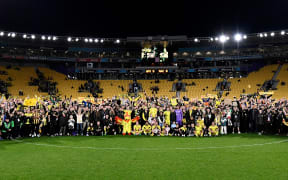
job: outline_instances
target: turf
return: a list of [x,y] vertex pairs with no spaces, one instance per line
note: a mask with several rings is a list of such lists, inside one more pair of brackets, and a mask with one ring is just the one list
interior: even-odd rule
[[0,179],[93,179],[206,179],[288,179],[288,138],[276,136],[260,136],[252,134],[245,134],[241,135],[231,135],[213,138],[168,137],[124,137],[120,136],[112,137],[57,137],[51,138],[47,137],[35,138],[31,138],[17,141],[0,141]]

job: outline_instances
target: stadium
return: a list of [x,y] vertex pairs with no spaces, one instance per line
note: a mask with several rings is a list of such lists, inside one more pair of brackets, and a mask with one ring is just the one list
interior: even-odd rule
[[[98,35],[91,33],[69,33],[70,29],[58,28],[68,32],[52,31],[26,31],[22,25],[15,28],[8,24],[0,21],[0,155],[0,179],[154,179],[287,179],[288,117],[288,29],[278,28],[260,31],[226,31],[208,33],[203,36],[195,36],[197,32],[182,34],[181,30],[169,35],[156,35],[166,31],[160,28],[148,35],[142,32],[135,35],[129,31],[116,37],[114,32]],[[111,25],[105,31],[117,26]],[[31,24],[31,28],[40,28]],[[61,14],[56,17],[61,19]]]

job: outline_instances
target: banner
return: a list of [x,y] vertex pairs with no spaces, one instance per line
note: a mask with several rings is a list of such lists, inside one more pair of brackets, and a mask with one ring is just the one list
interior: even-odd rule
[[30,106],[28,107],[32,106],[36,106],[37,102],[37,99],[36,98],[32,98],[30,99],[25,99],[23,103],[24,106]]
[[275,93],[272,91],[270,92],[259,92],[259,95],[273,95]]

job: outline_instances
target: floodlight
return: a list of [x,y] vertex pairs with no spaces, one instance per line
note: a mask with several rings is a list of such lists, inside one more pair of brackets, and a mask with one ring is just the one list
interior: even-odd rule
[[35,39],[36,38],[35,35],[31,35],[31,39]]
[[26,39],[27,37],[27,35],[25,34],[23,34],[23,38]]
[[274,34],[276,33],[272,32],[269,34],[273,37],[276,35]]
[[285,30],[281,31],[281,35],[285,35],[285,31],[283,31]]
[[101,39],[100,42],[103,43],[104,41],[104,39]]
[[92,43],[93,41],[92,37],[91,39],[90,37],[89,42]]
[[242,35],[238,33],[239,34],[235,34],[234,36],[234,40],[237,42],[240,42],[242,39]]
[[210,37],[210,41],[213,41],[215,39],[211,38]]
[[53,38],[50,36],[48,36],[47,39],[50,40]]
[[225,35],[221,35],[219,38],[219,40],[221,43],[225,43],[227,41],[227,37]]
[[94,42],[97,43],[100,41],[98,39],[94,39]]
[[198,42],[199,41],[196,37],[194,40],[194,42]]
[[267,37],[268,36],[267,33],[264,33],[264,37]]
[[116,43],[118,43],[119,45],[120,41],[119,38],[118,40],[117,38]]
[[0,32],[0,36],[4,36],[4,32]]
[[86,38],[83,40],[87,43],[89,40]]
[[52,41],[54,41],[58,40],[57,39],[56,35],[55,37],[54,35],[52,39],[54,40]]
[[46,40],[46,37],[45,36],[41,36],[42,41],[43,40]]
[[247,39],[247,35],[243,35],[243,39]]
[[12,38],[15,38],[16,36],[15,32],[14,34],[13,32],[11,35]]
[[70,38],[69,36],[67,39],[68,42],[71,42],[72,40],[71,36]]
[[259,35],[262,39],[263,35],[261,32]]

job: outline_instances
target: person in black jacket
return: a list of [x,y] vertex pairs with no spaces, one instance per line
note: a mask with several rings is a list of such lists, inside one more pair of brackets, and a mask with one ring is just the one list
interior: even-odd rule
[[174,109],[172,108],[171,107],[170,118],[170,122],[176,122],[176,114]]
[[245,133],[248,132],[249,128],[249,122],[248,120],[249,112],[245,105],[243,103],[241,106],[241,109],[239,110],[240,114],[240,126],[241,132]]
[[262,112],[264,111],[260,109],[258,115],[257,114],[256,125],[256,133],[257,131],[259,135],[262,135],[263,133],[264,122],[265,116],[264,118],[265,114]]
[[234,106],[233,109],[231,116],[231,120],[233,124],[233,134],[235,133],[235,129],[237,129],[238,134],[242,133],[240,131],[240,113],[238,107]]
[[96,113],[97,113],[96,109],[94,105],[93,104],[89,115],[89,124],[93,123],[91,124],[93,124],[93,127],[96,122],[97,116],[96,118]]
[[251,132],[255,132],[256,130],[256,123],[258,116],[259,112],[256,105],[253,105],[253,107],[249,112],[249,131]]
[[184,116],[185,116],[186,120],[186,124],[191,125],[191,123],[196,123],[194,122],[193,111],[194,111],[192,106],[188,108],[190,109],[187,111],[186,112]]
[[140,122],[141,126],[145,125],[145,124],[148,120],[149,116],[149,112],[147,108],[143,109],[145,110],[141,110],[143,111],[139,114],[141,114],[140,117]]
[[201,119],[203,114],[203,113],[201,109],[200,108],[199,106],[196,110],[193,110],[192,114],[194,121],[195,126],[197,121],[200,115]]
[[116,132],[116,127],[114,122],[113,121],[113,117],[110,117],[106,127],[107,135],[117,135],[115,134]]
[[212,113],[210,108],[206,108],[204,115],[203,113],[204,119],[204,124],[206,128],[204,130],[204,136],[208,136],[208,129],[213,121],[215,120],[215,115]]
[[266,119],[265,117],[264,122],[264,132],[270,134],[272,133],[273,126],[271,125],[273,125],[273,121],[274,117],[273,110],[272,112],[270,108],[268,109],[265,111],[264,111]]
[[66,130],[68,123],[68,117],[66,115],[66,111],[63,111],[60,116],[59,119],[59,126],[60,128],[59,135],[62,136],[66,135]]
[[104,130],[103,126],[102,126],[100,121],[97,121],[95,125],[94,131],[96,132],[94,134],[97,136],[103,136]]
[[283,114],[282,109],[278,109],[280,110],[276,111],[276,115],[273,122],[274,129],[273,127],[274,131],[275,133],[276,131],[276,135],[279,135],[281,132],[281,125],[284,117]]
[[5,139],[12,139],[12,135],[13,123],[9,120],[9,116],[6,116],[6,118],[4,122],[3,121],[2,130],[2,137]]

